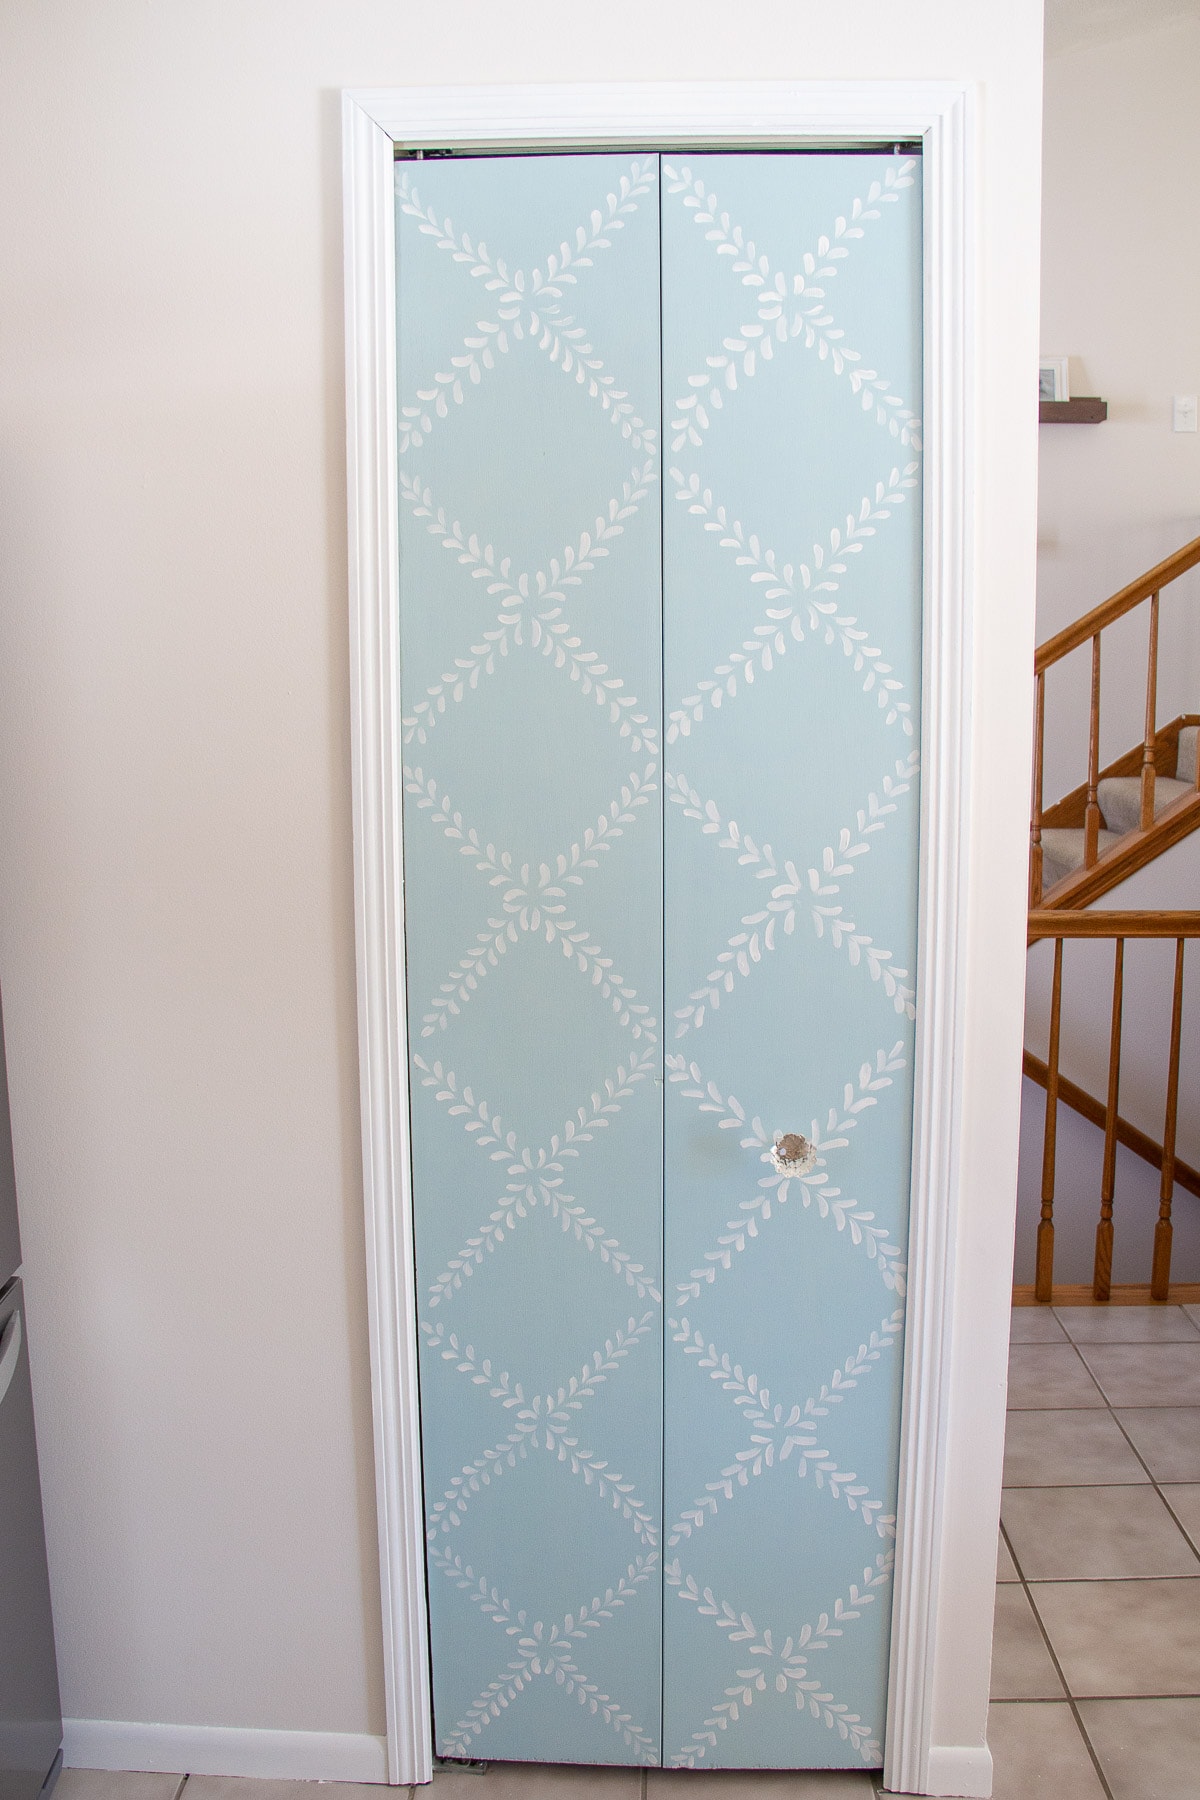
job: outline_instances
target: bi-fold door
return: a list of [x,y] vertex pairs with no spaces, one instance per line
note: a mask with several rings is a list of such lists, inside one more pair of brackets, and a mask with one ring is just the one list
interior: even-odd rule
[[881,1761],[893,1549],[912,1096],[920,651],[920,185],[904,154],[650,154],[435,158],[397,164],[405,908],[421,1393],[436,1747],[446,1757],[738,1767],[872,1766]]

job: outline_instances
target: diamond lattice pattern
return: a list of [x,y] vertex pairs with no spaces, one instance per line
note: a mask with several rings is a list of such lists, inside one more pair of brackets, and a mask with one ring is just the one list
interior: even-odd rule
[[[919,210],[913,165],[900,156],[578,156],[411,162],[398,170],[402,694],[405,718],[405,850],[422,1402],[437,1744],[442,1755],[689,1766],[860,1766],[880,1761],[894,1514],[914,1001],[919,640]],[[803,1131],[814,1147],[802,1173],[777,1170],[771,1148],[783,1131]]]

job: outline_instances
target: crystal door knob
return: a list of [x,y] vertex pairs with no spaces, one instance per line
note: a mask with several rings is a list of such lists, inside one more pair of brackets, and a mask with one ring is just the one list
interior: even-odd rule
[[788,1177],[807,1173],[815,1163],[816,1153],[808,1139],[801,1134],[788,1132],[777,1137],[770,1152],[770,1159],[778,1172]]

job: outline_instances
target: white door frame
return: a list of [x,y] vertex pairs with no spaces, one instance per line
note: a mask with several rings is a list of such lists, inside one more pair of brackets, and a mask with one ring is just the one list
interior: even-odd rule
[[[394,187],[394,147],[562,146],[801,145],[922,139],[924,262],[924,561],[920,903],[909,1280],[894,1605],[884,1775],[893,1790],[929,1792],[952,1309],[956,1283],[954,1221],[960,1188],[960,1043],[970,851],[965,808],[969,787],[974,587],[971,550],[977,453],[971,427],[974,378],[972,93],[960,83],[858,83],[631,84],[346,91],[343,98],[353,783],[359,1034],[369,1306],[390,1783],[428,1781],[432,1749],[418,1412],[404,960],[398,618]],[[988,1793],[991,1767],[985,1750],[957,1792]]]

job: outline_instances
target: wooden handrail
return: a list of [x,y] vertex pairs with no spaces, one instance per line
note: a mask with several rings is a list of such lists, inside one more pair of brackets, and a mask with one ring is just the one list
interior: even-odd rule
[[1045,939],[1070,939],[1155,938],[1172,939],[1200,937],[1200,911],[1153,911],[1039,910],[1030,912],[1028,920],[1028,937],[1030,942]]
[[1200,536],[1045,642],[1035,653],[1035,673],[1040,674],[1071,651],[1093,638],[1104,628],[1200,563]]

